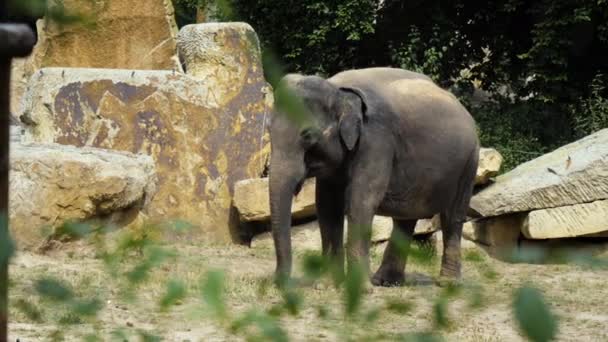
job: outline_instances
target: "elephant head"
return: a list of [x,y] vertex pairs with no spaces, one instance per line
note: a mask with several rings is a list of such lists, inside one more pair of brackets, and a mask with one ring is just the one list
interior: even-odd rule
[[278,281],[286,280],[291,272],[291,241],[290,237],[291,207],[293,196],[298,193],[304,180],[308,177],[326,177],[340,171],[348,155],[355,150],[361,134],[362,125],[365,115],[366,106],[363,94],[359,89],[339,88],[322,78],[315,76],[306,76],[291,74],[281,80],[275,91],[275,108],[270,125],[270,134],[272,147],[270,169],[270,193],[271,223],[277,261],[276,275]]

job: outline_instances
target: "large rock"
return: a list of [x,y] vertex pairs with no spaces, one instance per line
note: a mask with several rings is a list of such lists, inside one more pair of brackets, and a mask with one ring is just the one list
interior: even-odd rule
[[516,212],[520,212],[591,202],[599,200],[608,199],[608,128],[560,148],[550,153],[523,164],[511,171],[498,177],[495,183],[475,195],[471,202],[471,208],[481,216],[487,217]]
[[10,226],[13,236],[21,247],[28,248],[36,246],[42,241],[44,228],[54,228],[62,224],[67,220],[85,220],[108,215],[118,212],[125,212],[134,207],[141,208],[154,197],[157,179],[153,160],[149,156],[91,148],[80,148],[55,144],[47,145],[29,145],[13,144],[11,149],[10,182],[10,206],[9,210]]
[[599,233],[604,231],[608,231],[608,200],[602,200],[594,202],[533,211],[529,213],[521,228],[522,233],[528,238],[533,239],[565,238]]
[[[242,222],[259,221],[270,221],[269,188],[268,178],[258,178],[256,179],[249,179],[236,182],[234,190],[233,204],[237,210],[240,218]],[[316,212],[315,201],[315,179],[310,179],[305,181],[299,194],[295,196],[292,202],[292,218],[297,219],[301,219],[315,216]]]
[[172,2],[168,0],[99,0],[95,1],[63,0],[62,5],[67,15],[78,15],[82,21],[71,23],[56,23],[51,18],[37,21],[38,41],[30,57],[13,60],[11,79],[11,112],[18,117],[23,111],[21,102],[29,78],[41,68],[50,67],[77,67],[164,70],[182,70],[177,55],[176,41],[177,29]]
[[263,140],[265,114],[268,110],[268,104],[264,96],[265,83],[260,67],[256,73],[248,73],[247,80],[238,94],[221,108],[213,98],[211,85],[183,74],[169,71],[139,71],[126,70],[45,68],[31,78],[25,100],[25,112],[21,119],[26,125],[23,141],[53,142],[78,146],[92,146],[148,154],[155,159],[160,180],[158,192],[148,209],[151,220],[183,219],[201,227],[208,237],[225,240],[229,238],[230,207],[233,184],[239,180],[260,176],[264,168],[268,142]]
[[492,148],[481,148],[479,154],[479,159],[478,166],[475,179],[475,184],[480,185],[487,184],[491,178],[496,176],[500,170],[502,164],[503,158],[501,154],[496,150]]
[[[178,35],[178,46],[180,57],[184,62],[186,73],[191,76],[205,82],[211,91],[208,100],[221,107],[233,100],[252,78],[258,78],[262,70],[260,47],[256,32],[247,23],[230,22],[232,23],[211,23],[187,25],[182,28]],[[248,99],[244,98],[240,100],[256,102],[256,98]]]
[[38,21],[38,41],[33,52],[32,63],[33,70],[46,67],[77,67],[162,70],[179,69],[176,46],[177,27],[175,22],[174,9],[170,0],[99,0],[95,1],[63,0],[62,3],[67,15],[80,15],[84,20],[73,23],[58,23],[48,19]]

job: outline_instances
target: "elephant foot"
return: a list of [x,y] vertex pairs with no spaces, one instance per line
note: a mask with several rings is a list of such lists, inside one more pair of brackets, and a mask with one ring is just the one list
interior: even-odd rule
[[438,277],[436,281],[437,285],[441,287],[454,287],[462,285],[462,280],[460,276],[460,274],[446,274],[446,272],[441,272],[440,276]]
[[374,286],[391,287],[396,287],[405,285],[405,274],[403,271],[393,270],[386,268],[381,267],[372,277],[371,281]]

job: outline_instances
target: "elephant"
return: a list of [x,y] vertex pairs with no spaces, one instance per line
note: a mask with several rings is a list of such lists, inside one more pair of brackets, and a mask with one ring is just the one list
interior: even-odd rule
[[[462,230],[472,193],[478,161],[479,145],[475,121],[455,96],[439,87],[426,75],[402,69],[378,67],[343,71],[327,79],[318,76],[287,74],[278,83],[275,90],[275,105],[269,125],[271,148],[269,178],[269,196],[271,211],[271,227],[276,255],[275,279],[290,279],[292,268],[291,227],[291,203],[306,178],[316,177],[315,199],[322,243],[322,254],[337,263],[344,273],[344,253],[346,249],[347,271],[353,265],[360,265],[369,277],[369,255],[373,215],[392,217],[393,229],[379,269],[369,279],[374,286],[399,286],[404,284],[407,255],[400,252],[399,238],[403,237],[406,244],[411,240],[417,220],[439,214],[443,236],[443,253],[439,280],[458,281],[461,276],[460,246]],[[306,112],[308,120],[295,120],[286,111],[292,110],[286,104],[290,94],[297,99]],[[343,246],[344,216],[348,223],[347,242]]]

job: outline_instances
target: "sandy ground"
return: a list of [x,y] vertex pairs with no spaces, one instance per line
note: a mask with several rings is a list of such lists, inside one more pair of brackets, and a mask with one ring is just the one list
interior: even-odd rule
[[[231,334],[228,324],[211,319],[200,295],[200,278],[210,269],[225,271],[226,284],[225,295],[230,318],[242,315],[250,309],[264,310],[282,302],[281,294],[267,283],[274,266],[274,251],[268,248],[229,247],[197,242],[178,242],[165,247],[176,249],[180,256],[164,263],[152,273],[147,282],[136,289],[134,298],[127,298],[120,289],[125,287],[124,277],[109,274],[101,258],[89,244],[73,243],[47,255],[21,252],[13,260],[11,268],[10,299],[10,341],[83,340],[87,335],[94,334],[101,340],[123,340],[112,333],[120,329],[129,341],[146,340],[139,337],[140,331],[160,336],[166,341],[230,341],[247,340],[242,333]],[[608,271],[587,268],[575,265],[538,265],[505,263],[489,257],[482,249],[472,247],[464,250],[463,277],[467,285],[476,284],[481,293],[479,307],[471,308],[470,291],[463,291],[448,303],[448,327],[438,331],[447,341],[514,341],[525,340],[518,328],[512,313],[512,294],[520,285],[531,284],[541,289],[559,323],[558,341],[608,341]],[[292,341],[397,340],[411,333],[427,331],[434,329],[433,306],[442,290],[432,282],[439,272],[439,257],[430,263],[409,262],[407,269],[410,285],[397,288],[372,288],[367,291],[359,317],[344,319],[343,293],[324,283],[300,288],[303,298],[302,308],[298,315],[281,317],[281,324]],[[39,298],[35,290],[36,279],[53,277],[65,280],[81,298],[97,297],[103,300],[103,308],[95,318],[81,318],[70,315],[66,305]],[[187,295],[168,310],[159,310],[159,300],[165,291],[165,282],[170,279],[181,279],[186,285]],[[395,302],[407,305],[409,310],[381,310],[376,320],[370,319],[374,311]],[[142,256],[128,255],[122,259],[121,270],[126,270],[142,261]],[[380,261],[383,246],[374,247],[372,255],[374,270]],[[23,306],[24,301],[41,315],[35,321]],[[295,264],[299,265],[305,251],[297,251]]]

